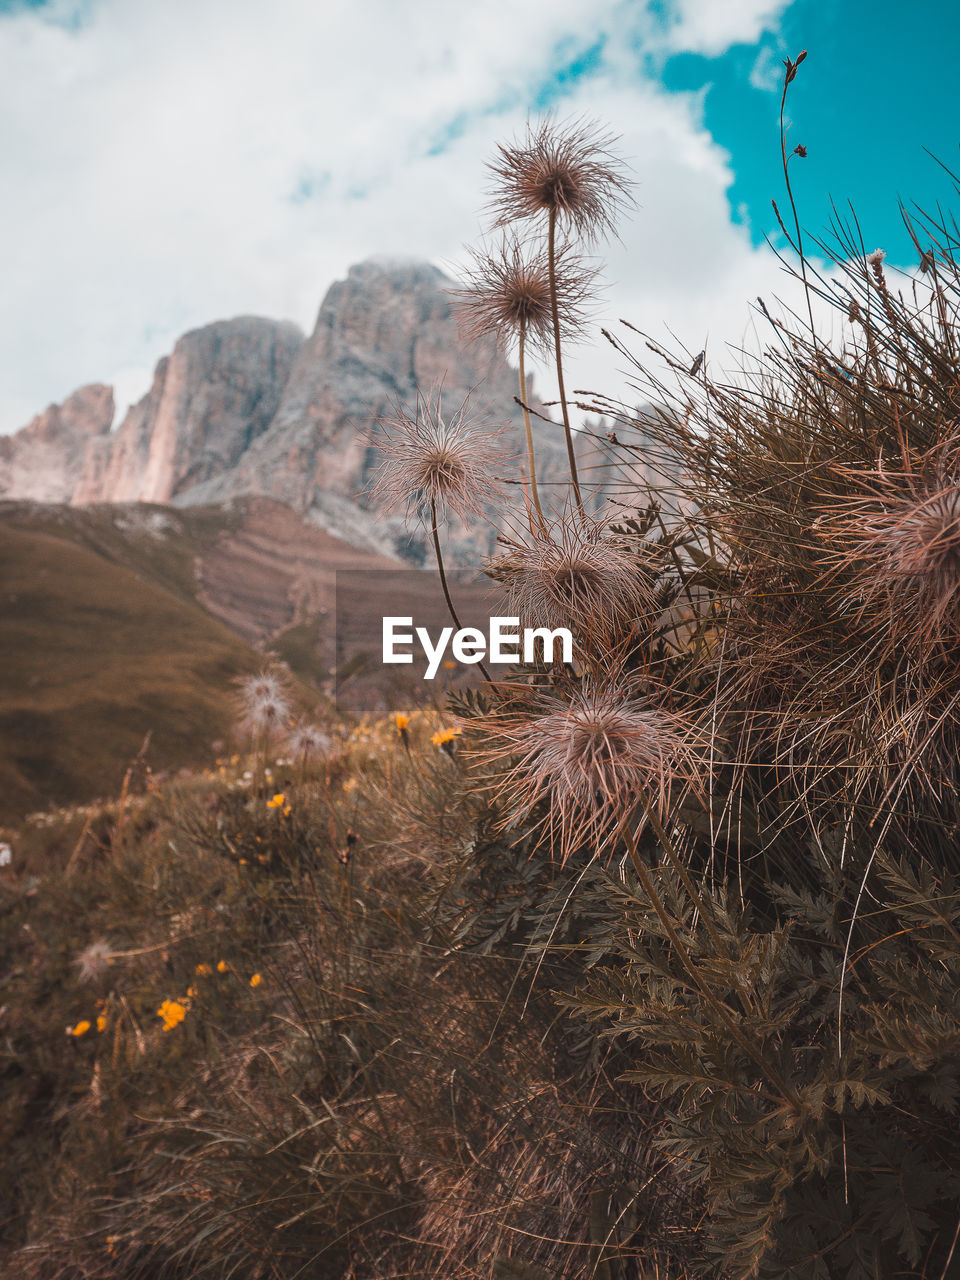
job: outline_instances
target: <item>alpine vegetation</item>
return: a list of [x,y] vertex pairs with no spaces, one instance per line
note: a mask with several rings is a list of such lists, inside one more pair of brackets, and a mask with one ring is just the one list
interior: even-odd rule
[[[499,427],[511,407],[445,403],[438,383],[380,424],[379,495],[429,530],[451,622],[438,633],[405,616],[384,617],[384,661],[408,665],[423,651],[434,705],[352,720],[329,707],[314,714],[291,676],[272,667],[240,687],[241,748],[201,774],[126,784],[119,800],[51,815],[8,836],[17,856],[0,877],[12,942],[4,996],[4,1268],[24,1280],[293,1280],[305,1276],[368,1280],[950,1280],[960,1262],[960,238],[947,216],[907,218],[917,260],[899,272],[843,220],[819,241],[801,231],[784,129],[779,146],[791,215],[776,215],[802,306],[783,315],[757,303],[769,341],[730,372],[641,338],[631,324],[604,335],[631,369],[633,403],[564,388],[563,349],[584,338],[596,270],[581,255],[615,230],[632,203],[625,165],[599,125],[545,120],[493,158],[485,244],[456,299],[464,329],[518,353],[527,447],[511,489]],[[482,569],[505,600],[486,629],[462,627],[442,559],[451,521],[492,519],[500,537]],[[524,359],[531,348],[550,359],[570,472],[547,504],[533,447]],[[591,431],[606,448],[618,501],[603,508],[577,455]],[[441,673],[453,662],[478,666],[484,681],[452,694]],[[786,60],[781,104],[805,59]],[[575,432],[572,407],[601,419]]]

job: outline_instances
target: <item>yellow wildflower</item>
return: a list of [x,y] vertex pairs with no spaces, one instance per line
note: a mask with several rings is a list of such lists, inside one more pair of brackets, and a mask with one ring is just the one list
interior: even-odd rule
[[356,778],[352,777],[346,780],[343,784],[343,791],[348,794],[352,793],[356,789],[358,784]]
[[258,987],[262,981],[262,977],[259,973],[255,973],[250,977],[249,985],[253,988]]
[[157,1014],[163,1021],[163,1028],[165,1032],[171,1030],[184,1020],[187,1010],[184,1004],[178,1001],[165,1000],[157,1010]]
[[97,1018],[96,1023],[96,1028],[98,1032],[104,1032],[107,1026],[107,1019],[106,1015],[101,1013]]
[[433,734],[431,741],[436,746],[441,747],[445,747],[453,741],[462,731],[458,728],[440,730]]
[[211,966],[205,963],[199,963],[196,967],[195,971],[198,976],[208,976],[211,972]]
[[285,805],[286,798],[284,793],[277,793],[267,803],[267,809],[275,809],[280,808]]
[[401,734],[409,727],[409,716],[402,713],[397,713],[395,716],[395,721],[397,729]]
[[87,1033],[91,1029],[91,1024],[89,1020],[82,1020],[71,1028],[68,1028],[68,1033],[75,1037],[79,1037]]
[[456,669],[457,665],[456,661],[449,660],[445,660],[443,665],[446,670],[451,670]]
[[219,973],[224,973],[228,971],[229,967],[228,963],[224,960],[221,959],[217,964],[216,968]]
[[198,988],[195,986],[190,986],[187,990],[186,995],[188,999],[194,999],[198,994]]

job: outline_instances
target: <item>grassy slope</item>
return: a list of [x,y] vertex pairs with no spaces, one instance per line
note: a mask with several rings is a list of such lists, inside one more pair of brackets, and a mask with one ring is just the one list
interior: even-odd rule
[[224,696],[234,675],[255,669],[259,655],[210,618],[190,596],[190,546],[148,537],[130,538],[114,528],[112,516],[98,511],[69,518],[8,507],[0,511],[0,821],[49,803],[79,800],[116,791],[127,764],[151,731],[150,761],[155,768],[196,762],[229,727],[229,708]]

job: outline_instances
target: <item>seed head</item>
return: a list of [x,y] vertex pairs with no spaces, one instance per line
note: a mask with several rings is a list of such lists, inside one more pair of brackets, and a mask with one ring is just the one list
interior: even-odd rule
[[299,757],[304,760],[316,758],[327,754],[331,747],[331,739],[316,726],[306,723],[301,723],[293,728],[288,738],[288,746],[294,757]]
[[253,737],[265,732],[271,735],[278,732],[288,723],[290,716],[290,705],[283,676],[274,671],[264,670],[254,676],[248,677],[239,682],[240,729]]
[[96,982],[106,973],[113,959],[113,950],[107,939],[101,938],[92,942],[77,955],[73,963],[78,967],[80,982]]
[[523,627],[575,627],[581,637],[589,630],[603,633],[628,623],[652,607],[651,564],[643,560],[640,553],[616,537],[604,522],[576,512],[566,512],[544,529],[539,527],[508,543],[508,551],[492,560],[488,572],[507,587],[510,613],[517,615]]
[[463,519],[472,514],[482,516],[499,495],[499,487],[493,468],[505,461],[501,440],[505,427],[492,428],[484,419],[471,415],[468,395],[451,418],[443,417],[440,384],[435,384],[426,395],[418,390],[416,405],[412,408],[397,402],[395,417],[378,419],[380,433],[374,440],[384,459],[370,496],[386,511],[403,508],[424,518],[432,505],[439,515],[453,514]]
[[252,703],[269,698],[276,698],[282,696],[284,691],[283,684],[280,677],[276,673],[268,671],[261,671],[256,675],[248,677],[240,682],[241,697]]
[[617,138],[601,133],[596,123],[578,120],[562,127],[549,118],[537,125],[528,125],[525,137],[515,145],[499,145],[496,158],[488,165],[495,180],[490,207],[495,217],[494,226],[503,226],[515,221],[552,215],[558,226],[584,239],[595,240],[615,231],[616,219],[623,207],[632,202],[623,162],[610,150]]
[[547,828],[567,857],[573,845],[594,842],[598,850],[618,832],[621,822],[639,804],[649,804],[661,812],[667,809],[675,781],[696,785],[700,768],[688,720],[647,697],[637,697],[623,680],[615,680],[591,688],[588,684],[575,689],[565,698],[556,690],[539,695],[533,705],[493,718],[492,727],[499,741],[487,758],[510,760],[510,767],[500,780],[498,793],[514,817],[527,817],[540,801],[548,801]]
[[858,488],[850,499],[833,505],[820,528],[834,543],[829,559],[852,577],[861,617],[879,609],[897,640],[923,653],[960,638],[960,448],[934,450],[919,467],[893,473],[880,467],[871,472],[848,473]]
[[[528,347],[546,354],[552,351],[553,329],[549,268],[546,250],[542,245],[532,248],[514,236],[508,236],[492,254],[481,250],[473,251],[474,263],[456,296],[462,334],[469,341],[492,336],[504,352],[521,333]],[[581,333],[586,320],[585,310],[597,275],[569,245],[563,245],[556,255],[555,272],[562,340],[571,340]]]

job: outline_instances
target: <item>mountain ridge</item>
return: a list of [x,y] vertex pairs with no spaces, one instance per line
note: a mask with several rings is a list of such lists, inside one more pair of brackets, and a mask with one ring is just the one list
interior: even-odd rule
[[[417,391],[442,382],[445,402],[459,405],[467,396],[508,428],[505,455],[522,453],[522,417],[517,403],[518,376],[492,340],[462,341],[451,296],[455,285],[432,263],[416,260],[372,258],[355,265],[326,291],[309,336],[290,323],[250,315],[221,320],[187,331],[156,365],[151,388],[112,431],[113,391],[97,383],[78,390],[61,405],[51,406],[14,435],[0,438],[0,497],[64,502],[79,506],[103,502],[150,502],[184,507],[226,502],[241,496],[264,496],[282,503],[334,535],[365,549],[416,560],[420,549],[403,531],[401,518],[378,509],[368,493],[376,462],[377,419],[416,397]],[[537,419],[535,427],[538,470],[546,485],[565,476],[565,460],[559,429]],[[450,529],[451,553],[463,559],[491,550],[494,531],[475,526]],[[507,476],[519,483],[519,462]]]

